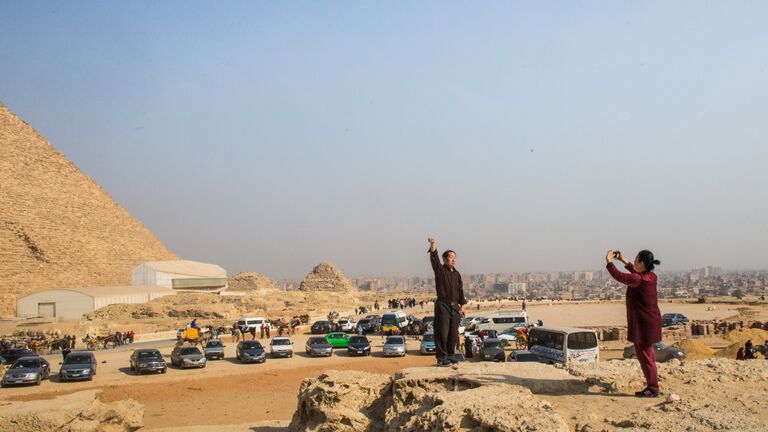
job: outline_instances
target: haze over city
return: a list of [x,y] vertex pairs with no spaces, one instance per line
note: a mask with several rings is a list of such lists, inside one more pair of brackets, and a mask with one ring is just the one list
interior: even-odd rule
[[349,276],[429,274],[426,236],[436,236],[439,248],[458,251],[458,266],[464,273],[581,270],[600,269],[607,248],[620,248],[628,254],[650,247],[662,262],[661,271],[716,265],[728,269],[766,269],[767,215],[768,62],[765,2],[699,5],[695,2],[619,4],[588,2],[568,5],[491,2],[481,4],[439,3],[400,4],[291,2],[270,4],[230,3],[225,10],[209,3],[111,4],[84,1],[75,3],[23,2],[6,4],[0,20],[0,100],[40,132],[180,257],[220,264],[231,273],[254,270],[274,278],[299,278],[322,260],[331,260]]

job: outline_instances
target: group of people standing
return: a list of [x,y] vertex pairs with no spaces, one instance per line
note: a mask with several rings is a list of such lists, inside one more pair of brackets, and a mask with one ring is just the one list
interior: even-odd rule
[[[653,271],[660,263],[649,250],[642,250],[635,257],[634,262],[630,262],[621,251],[608,250],[605,257],[607,270],[615,280],[627,286],[625,298],[628,332],[628,340],[633,343],[638,360],[646,381],[646,387],[634,394],[638,397],[657,397],[661,394],[658,379],[653,344],[662,340],[661,323],[661,314],[658,306],[657,277]],[[434,272],[436,293],[434,330],[437,362],[437,366],[448,366],[458,361],[454,357],[458,339],[458,329],[461,318],[465,315],[464,305],[468,302],[464,294],[461,276],[456,268],[457,256],[453,250],[447,250],[441,255],[444,262],[440,263],[435,238],[428,237],[430,263]],[[621,261],[628,273],[618,270],[614,264],[615,260]]]

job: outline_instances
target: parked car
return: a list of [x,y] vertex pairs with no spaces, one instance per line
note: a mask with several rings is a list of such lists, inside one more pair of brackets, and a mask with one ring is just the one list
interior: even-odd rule
[[520,362],[538,362],[540,361],[538,356],[532,353],[528,350],[513,350],[508,357],[508,361],[513,362],[511,361]]
[[517,340],[518,331],[514,328],[509,328],[504,330],[496,336],[501,341],[503,346],[507,346],[511,344],[516,344]]
[[[653,343],[655,358],[656,362],[665,362],[675,358],[682,360],[685,358],[685,351],[679,348],[667,345],[661,342]],[[636,355],[634,345],[630,345],[624,348],[623,355],[624,358],[636,358]]]
[[305,349],[307,354],[313,357],[318,356],[326,356],[330,357],[332,354],[332,345],[323,337],[310,337],[307,341],[305,345]]
[[425,318],[421,320],[421,329],[422,333],[431,332],[435,331],[434,330],[434,316],[426,316]]
[[434,354],[436,349],[434,337],[434,333],[431,331],[427,331],[429,332],[424,333],[420,345],[420,354]]
[[336,324],[337,331],[344,332],[354,332],[356,328],[356,324],[354,319],[348,318],[342,318],[337,321],[337,326]]
[[47,360],[39,356],[28,356],[17,359],[8,369],[0,382],[0,386],[5,387],[9,385],[24,384],[31,384],[40,385],[41,381],[49,378],[50,372],[50,365]]
[[370,343],[366,336],[352,336],[349,338],[348,349],[348,354],[352,356],[357,355],[369,356],[371,352],[371,348]]
[[349,341],[349,335],[344,332],[333,332],[326,335],[325,338],[334,348],[347,348]]
[[212,339],[207,341],[204,349],[206,359],[209,360],[220,359],[224,359],[224,350],[225,346],[220,339]]
[[93,353],[89,351],[76,351],[67,355],[62,364],[59,373],[59,381],[78,380],[92,380],[96,373],[97,362]]
[[207,362],[206,358],[199,348],[195,346],[192,347],[188,346],[176,346],[171,353],[171,364],[180,368],[184,368],[195,367],[204,368]]
[[359,326],[363,328],[363,334],[368,334],[373,333],[377,331],[376,327],[373,321],[369,319],[363,319],[359,321],[358,321],[355,327],[355,331],[357,334]]
[[328,333],[332,331],[332,325],[330,321],[324,320],[320,320],[322,321],[317,321],[312,324],[311,329],[311,334],[324,334]]
[[384,356],[405,356],[407,352],[406,339],[402,336],[389,336],[386,340],[383,347],[383,352]]
[[252,340],[250,341],[240,341],[237,346],[236,351],[236,358],[242,363],[252,363],[250,362],[263,363],[266,361],[266,353],[263,347],[259,341]]
[[130,358],[130,370],[140,374],[147,372],[155,372],[166,373],[167,369],[167,365],[161,353],[156,349],[137,349],[132,354]]
[[381,325],[381,316],[376,314],[372,314],[374,315],[369,315],[364,318],[367,319],[371,320],[371,322],[375,329],[374,331],[379,331],[379,329]]
[[276,337],[271,340],[270,345],[270,353],[273,358],[280,357],[292,357],[293,353],[293,342],[287,337]]
[[488,338],[483,340],[480,349],[480,359],[484,361],[490,361],[505,362],[505,355],[504,350],[502,344],[500,340],[495,338]]
[[25,357],[33,357],[37,355],[35,352],[27,349],[15,348],[11,348],[0,351],[0,357],[5,359],[4,363],[8,364],[12,364],[20,358]]
[[678,325],[683,324],[687,324],[689,321],[689,319],[683,315],[679,313],[667,313],[662,315],[662,326],[664,327]]

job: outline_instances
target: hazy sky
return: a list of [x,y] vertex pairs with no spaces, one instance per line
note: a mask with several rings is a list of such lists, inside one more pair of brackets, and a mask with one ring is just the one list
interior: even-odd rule
[[160,238],[168,248],[184,258],[219,263],[231,273],[254,270],[274,278],[300,278],[321,260],[331,260],[349,276],[429,274],[426,236],[436,235],[439,247],[458,250],[459,268],[466,273],[600,269],[607,248],[652,249],[668,270],[717,265],[727,268],[765,268],[768,240],[768,39],[766,2],[257,2],[38,2],[4,1],[0,15],[0,100],[41,133]]

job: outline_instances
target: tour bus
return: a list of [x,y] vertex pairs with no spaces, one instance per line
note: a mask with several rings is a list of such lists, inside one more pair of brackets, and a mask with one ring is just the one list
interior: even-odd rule
[[383,314],[381,321],[381,331],[384,332],[390,331],[401,330],[408,325],[408,320],[406,316],[403,312],[396,311]]
[[596,331],[588,329],[561,327],[535,327],[530,330],[528,337],[528,346],[530,351],[538,356],[545,363],[579,364],[587,364],[599,362],[599,349]]
[[493,313],[483,318],[479,323],[474,326],[474,330],[496,330],[497,332],[501,332],[512,327],[525,327],[527,323],[528,317],[526,312],[522,310],[510,311]]

